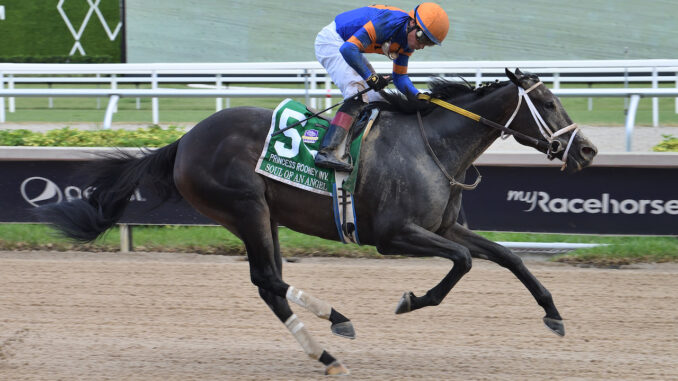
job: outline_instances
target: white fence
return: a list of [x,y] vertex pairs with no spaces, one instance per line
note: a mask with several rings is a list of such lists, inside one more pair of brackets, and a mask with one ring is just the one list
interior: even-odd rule
[[[52,97],[107,97],[108,103],[104,119],[104,128],[110,127],[120,97],[151,98],[152,122],[159,123],[158,97],[216,97],[216,110],[223,108],[223,98],[235,97],[304,97],[311,107],[317,107],[317,100],[325,98],[325,107],[331,106],[331,98],[340,96],[339,91],[333,87],[324,69],[316,62],[274,62],[270,63],[200,63],[186,64],[162,63],[140,64],[10,64],[0,63],[0,123],[5,122],[5,97],[9,97],[7,110],[14,112],[14,97],[47,97],[51,101]],[[629,99],[626,123],[627,147],[629,151],[638,103],[641,97],[651,97],[653,126],[659,125],[658,97],[675,97],[675,112],[678,113],[678,60],[590,60],[586,61],[452,61],[412,62],[407,70],[416,84],[425,83],[430,76],[452,77],[460,76],[477,85],[484,81],[505,80],[504,68],[518,68],[539,74],[542,81],[552,84],[553,92],[560,97],[587,97],[591,109],[593,97],[625,97]],[[230,88],[236,83],[293,83],[304,84],[304,89],[254,88]],[[164,89],[159,86],[165,83],[188,83],[209,88],[197,89]],[[593,83],[625,83],[625,88],[590,89]],[[381,73],[390,73],[391,62],[373,62],[374,69]],[[150,89],[121,89],[117,87],[122,83],[150,86]],[[41,83],[45,88],[19,89],[16,84]],[[586,84],[587,87],[562,89],[562,83]],[[83,84],[107,84],[105,89],[82,88]],[[52,89],[54,83],[64,83],[74,86],[68,89]],[[628,88],[631,83],[649,84],[648,88]],[[671,88],[660,88],[660,84],[670,83]]]

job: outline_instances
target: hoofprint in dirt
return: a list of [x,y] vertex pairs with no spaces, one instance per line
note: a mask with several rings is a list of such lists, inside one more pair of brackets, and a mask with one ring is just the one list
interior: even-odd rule
[[[477,259],[473,268],[438,308],[424,309],[400,316],[392,313],[404,289],[422,292],[449,270],[450,263],[440,259],[350,259],[306,258],[286,266],[285,275],[291,282],[338,305],[353,320],[358,338],[349,341],[333,336],[322,322],[300,308],[295,309],[319,341],[343,359],[355,379],[405,379],[514,380],[518,379],[655,380],[678,379],[678,265],[641,265],[619,270],[583,268],[529,261],[527,265],[550,289],[568,326],[567,336],[561,338],[544,329],[539,308],[527,291],[506,269]],[[325,379],[322,367],[312,367],[284,326],[274,319],[249,281],[248,265],[242,258],[160,253],[0,252],[0,380],[114,379],[137,380],[273,379]]]

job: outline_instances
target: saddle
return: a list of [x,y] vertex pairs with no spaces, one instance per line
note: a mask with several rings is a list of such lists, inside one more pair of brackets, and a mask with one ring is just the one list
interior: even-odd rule
[[[263,149],[254,171],[262,175],[301,189],[328,196],[332,196],[335,220],[341,242],[358,242],[353,197],[357,177],[361,143],[371,128],[379,113],[378,105],[366,105],[360,112],[345,144],[340,145],[336,154],[340,157],[345,156],[354,166],[354,170],[349,174],[315,166],[314,159],[330,122],[324,117],[316,116],[309,119],[315,113],[301,103],[287,98],[273,111],[272,122]],[[282,133],[273,135],[276,131],[285,129],[295,124],[299,124]]]

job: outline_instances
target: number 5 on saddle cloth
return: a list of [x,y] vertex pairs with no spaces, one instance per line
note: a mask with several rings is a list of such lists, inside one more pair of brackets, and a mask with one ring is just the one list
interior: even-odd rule
[[315,166],[314,159],[327,128],[329,127],[329,121],[321,117],[313,117],[282,133],[272,136],[274,132],[284,129],[313,115],[305,105],[287,98],[273,112],[271,126],[263,149],[255,169],[257,173],[301,189],[328,196],[332,196],[335,221],[340,239],[344,243],[352,242],[359,244],[355,208],[352,195],[356,184],[361,143],[371,128],[378,115],[378,108],[369,106],[363,111],[352,129],[350,143],[342,144],[338,149],[337,155],[342,158],[348,150],[347,156],[354,166],[352,173],[340,172]]

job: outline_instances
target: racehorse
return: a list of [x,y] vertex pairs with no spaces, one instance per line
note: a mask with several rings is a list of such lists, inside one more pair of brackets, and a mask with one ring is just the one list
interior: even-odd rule
[[[575,172],[589,165],[597,152],[595,146],[581,134],[558,100],[536,75],[507,71],[509,80],[474,89],[468,84],[435,79],[430,82],[431,98],[453,103],[472,115],[482,115],[481,123],[430,102],[406,99],[396,94],[386,95],[393,109],[383,110],[361,148],[358,178],[354,194],[360,243],[374,246],[383,255],[437,256],[453,261],[451,271],[422,297],[406,291],[397,305],[396,313],[404,313],[439,304],[460,279],[471,269],[473,257],[490,260],[508,269],[522,282],[545,312],[544,323],[558,335],[564,335],[563,322],[550,293],[530,272],[519,257],[506,248],[472,232],[457,221],[461,206],[466,170],[501,134],[512,133],[516,140],[563,161],[567,172]],[[222,225],[243,241],[249,258],[251,282],[258,287],[260,296],[300,343],[306,353],[326,366],[325,374],[348,374],[348,369],[314,340],[289,306],[290,301],[331,322],[332,333],[354,339],[355,332],[350,321],[328,303],[284,282],[278,232],[278,225],[303,233],[333,240],[339,240],[330,197],[302,190],[257,174],[255,168],[271,123],[272,110],[249,107],[238,107],[219,111],[203,120],[177,141],[159,149],[138,155],[119,154],[90,162],[95,174],[90,184],[93,190],[89,197],[40,207],[37,214],[70,237],[84,241],[93,240],[118,221],[136,188],[143,183],[152,184],[165,199],[177,193],[198,211]]]

